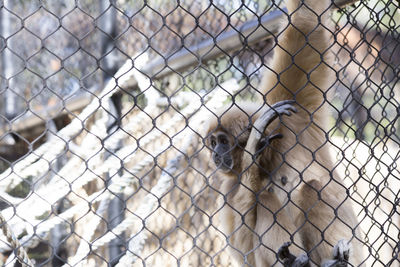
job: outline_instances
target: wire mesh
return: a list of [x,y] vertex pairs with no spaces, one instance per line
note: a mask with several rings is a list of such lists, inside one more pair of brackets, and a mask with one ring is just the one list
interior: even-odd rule
[[[306,254],[311,264],[320,265],[313,255],[327,243],[335,256],[328,227],[339,221],[352,231],[351,242],[361,243],[362,252],[354,245],[349,259],[362,254],[360,266],[399,266],[399,226],[400,98],[399,75],[400,71],[399,2],[394,0],[344,1],[332,3],[329,32],[332,44],[328,47],[332,63],[328,68],[335,73],[335,83],[324,89],[323,100],[315,110],[305,110],[312,120],[297,135],[293,147],[301,147],[313,158],[308,167],[300,169],[293,165],[291,171],[275,182],[272,178],[292,162],[290,151],[282,154],[283,162],[273,170],[268,170],[267,186],[252,194],[251,205],[259,205],[268,211],[273,226],[264,225],[261,236],[256,229],[248,229],[248,240],[255,235],[258,244],[249,251],[241,251],[232,240],[242,228],[249,228],[247,211],[235,210],[235,203],[229,203],[229,196],[244,185],[245,171],[236,173],[237,187],[226,193],[220,188],[227,176],[213,164],[212,147],[207,141],[211,134],[205,132],[213,117],[221,125],[223,116],[246,101],[252,103],[254,110],[266,108],[257,103],[269,97],[259,89],[263,75],[271,69],[270,64],[277,48],[283,47],[279,40],[288,16],[284,1],[255,0],[243,1],[186,1],[81,0],[75,1],[2,1],[0,7],[0,223],[3,233],[0,237],[0,263],[5,266],[176,266],[250,266],[252,257],[262,249],[267,250],[268,262],[258,262],[256,266],[280,266],[284,263],[277,248],[291,241],[290,250]],[[335,216],[323,230],[314,226],[319,242],[308,245],[307,236],[297,241],[307,223],[313,223],[312,210],[302,210],[294,194],[313,185],[302,178],[298,185],[289,190],[284,187],[295,176],[319,175],[308,170],[320,164],[329,178],[329,183],[309,193],[319,195],[314,205],[325,203]],[[308,128],[322,129],[313,119],[322,104],[329,109],[323,140],[310,148],[301,141]],[[291,229],[281,225],[280,214],[295,210],[305,216],[304,224]],[[239,214],[238,228],[229,233],[224,229],[223,212],[227,206]],[[327,200],[340,196],[325,196],[324,189],[339,183],[345,192],[345,200],[336,206]],[[262,205],[265,193],[286,199],[276,211]],[[237,136],[231,131],[235,149],[239,147],[246,156],[246,127]],[[352,227],[340,210],[350,201],[358,220]],[[276,225],[285,230],[281,243],[265,238]],[[328,146],[333,163],[327,166],[318,161],[319,153]],[[252,128],[258,115],[247,114]],[[326,266],[341,266],[334,257]],[[324,52],[317,67],[330,64],[324,61]],[[255,161],[252,166],[264,167],[263,163]],[[304,155],[298,155],[294,162],[303,160]],[[297,53],[292,55],[294,66],[296,61]],[[294,97],[301,95],[301,87]]]

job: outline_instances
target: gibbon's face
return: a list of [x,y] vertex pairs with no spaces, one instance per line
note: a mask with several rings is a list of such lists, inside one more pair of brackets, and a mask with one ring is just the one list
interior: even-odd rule
[[222,130],[218,130],[216,131],[210,132],[207,140],[207,146],[210,148],[212,156],[212,160],[219,171],[226,173],[230,173],[235,174],[236,172],[240,172],[241,161],[243,150],[247,140],[247,135],[245,134],[241,137],[238,138],[233,136],[232,134],[229,134]]
[[224,172],[228,172],[232,170],[234,163],[231,153],[232,148],[229,136],[224,132],[218,131],[214,133],[209,137],[209,143],[212,150],[212,159],[215,164],[218,168],[220,170]]
[[225,174],[234,178],[238,176],[241,172],[241,167],[243,152],[250,134],[251,126],[252,124],[249,119],[256,120],[257,116],[255,115],[259,107],[253,103],[249,104],[243,103],[236,103],[236,105],[229,107],[224,106],[208,119],[208,123],[205,129],[204,136],[205,146],[210,149],[211,154],[211,158],[217,169]]

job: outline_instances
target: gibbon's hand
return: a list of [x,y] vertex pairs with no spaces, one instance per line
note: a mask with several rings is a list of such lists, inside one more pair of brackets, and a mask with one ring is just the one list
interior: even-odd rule
[[[341,240],[333,247],[333,258],[329,260],[323,261],[322,267],[347,267],[349,258],[350,250],[351,246],[349,242],[345,240]],[[310,267],[309,259],[306,254],[302,254],[296,257],[289,250],[290,242],[286,242],[279,248],[278,253],[278,257],[282,260],[284,267]]]
[[307,255],[306,254],[302,254],[297,257],[292,254],[289,250],[290,242],[286,242],[279,248],[278,253],[278,257],[282,260],[283,264],[284,267],[310,267],[309,259]]
[[285,115],[289,116],[293,113],[297,112],[297,109],[292,105],[296,102],[293,100],[285,100],[276,103],[266,110],[255,122],[251,131],[249,139],[254,142],[248,142],[246,149],[248,152],[253,153],[257,158],[261,153],[270,142],[271,140],[284,137],[280,134],[273,134],[267,137],[263,137],[264,132],[267,127],[277,118],[281,115]]
[[337,244],[334,246],[333,251],[333,258],[334,259],[325,261],[322,265],[322,267],[347,267],[348,265],[349,256],[351,247],[351,243],[345,240],[339,240]]

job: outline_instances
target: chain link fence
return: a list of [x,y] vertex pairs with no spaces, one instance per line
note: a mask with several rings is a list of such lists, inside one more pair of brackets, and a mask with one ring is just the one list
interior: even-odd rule
[[[284,2],[267,0],[231,1],[159,1],[110,0],[60,1],[19,1],[0,1],[0,206],[1,212],[0,263],[5,266],[109,266],[236,266],[229,251],[230,239],[221,228],[219,220],[221,205],[216,199],[225,199],[220,190],[221,176],[210,158],[210,149],[205,145],[204,132],[210,114],[225,106],[236,105],[237,101],[260,101],[258,88],[262,75],[273,55],[282,19],[286,11]],[[398,208],[400,187],[400,88],[398,83],[400,70],[400,6],[397,0],[337,1],[334,5],[332,17],[334,45],[329,48],[333,55],[336,82],[323,97],[331,109],[326,136],[330,141],[336,171],[342,176],[348,197],[353,202],[364,249],[363,263],[367,266],[399,266],[400,217]]]

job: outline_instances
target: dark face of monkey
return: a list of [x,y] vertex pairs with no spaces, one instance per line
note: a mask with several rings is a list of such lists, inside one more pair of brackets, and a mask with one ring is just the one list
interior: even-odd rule
[[231,143],[228,136],[223,132],[218,131],[210,136],[210,145],[212,149],[212,158],[215,164],[218,168],[219,169],[224,172],[229,172],[233,167],[233,159],[231,154],[232,146],[231,148]]
[[236,178],[242,173],[242,159],[245,146],[249,137],[252,123],[249,118],[256,119],[255,115],[259,107],[253,103],[250,105],[233,106],[227,111],[225,106],[219,111],[209,118],[208,123],[203,134],[206,147],[211,151],[211,158],[217,169],[225,174],[225,176]]
[[244,133],[238,138],[231,135],[222,130],[218,130],[209,134],[206,144],[210,149],[212,153],[212,159],[218,170],[227,173],[237,174],[240,173],[241,161],[243,151],[248,135],[247,133]]

